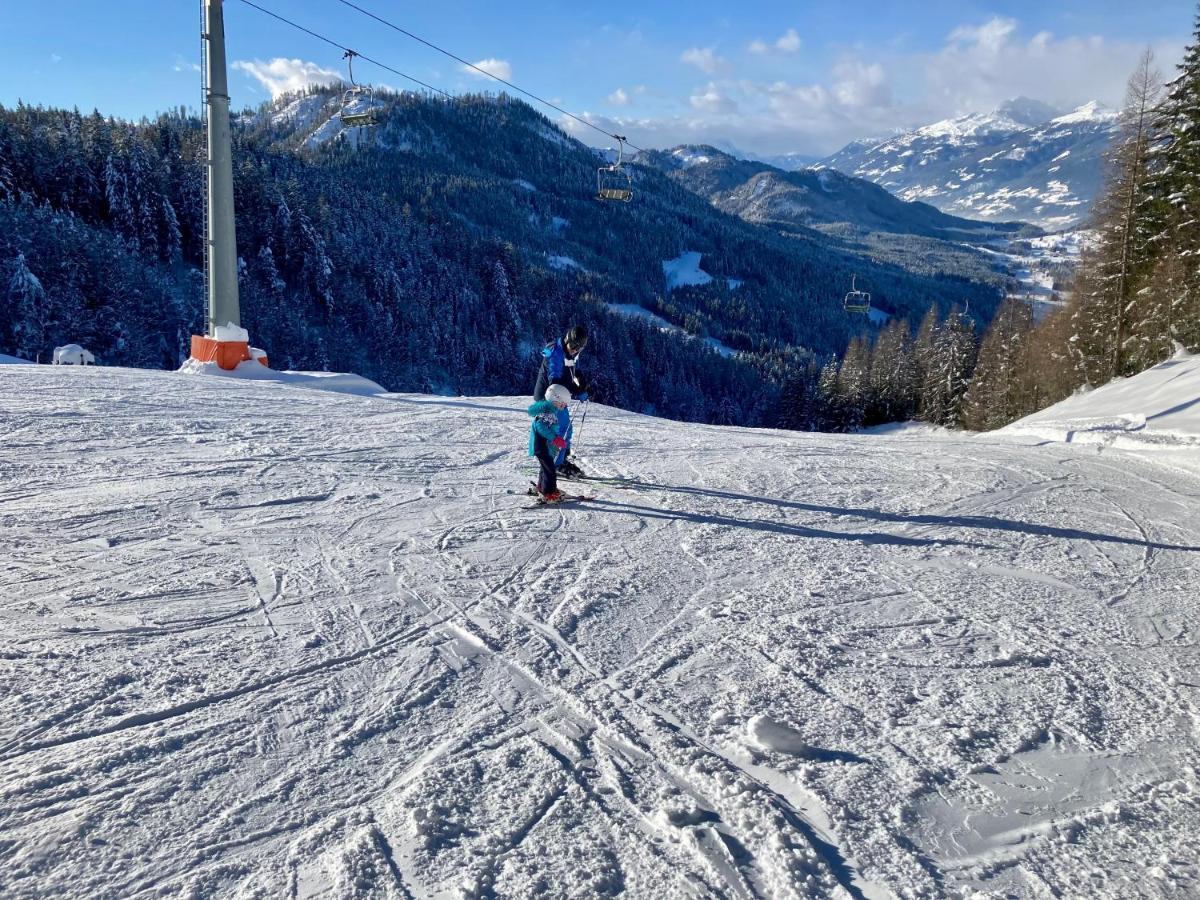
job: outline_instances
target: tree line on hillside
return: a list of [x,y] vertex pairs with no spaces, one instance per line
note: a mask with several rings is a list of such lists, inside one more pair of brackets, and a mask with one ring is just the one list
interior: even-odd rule
[[1077,390],[1135,374],[1167,359],[1177,348],[1200,352],[1200,105],[1200,16],[1175,80],[1164,86],[1147,50],[1130,79],[1122,111],[1120,137],[1108,153],[1106,186],[1095,204],[1089,225],[1096,237],[1084,251],[1065,305],[1039,321],[1024,301],[1006,300],[978,341],[958,312],[940,324],[927,317],[913,338],[904,323],[890,325],[872,341],[853,338],[843,357],[818,370],[812,366],[783,387],[785,418],[797,426],[840,430],[913,417],[943,426],[982,430],[996,429],[1068,397]]
[[[353,138],[313,142],[313,124],[337,109],[337,93],[326,88],[237,117],[233,145],[242,322],[278,367],[356,371],[393,390],[494,394],[525,393],[542,344],[576,321],[596,331],[586,362],[599,400],[685,420],[752,425],[777,424],[779,387],[799,360],[833,353],[858,327],[838,303],[847,271],[869,272],[877,295],[898,309],[922,310],[951,296],[986,312],[998,301],[994,283],[933,277],[862,257],[820,234],[783,236],[728,216],[652,169],[636,168],[638,202],[613,208],[591,200],[597,157],[524,104],[505,97],[469,96],[446,101],[409,94],[387,95],[384,125]],[[55,344],[81,342],[107,364],[174,368],[186,354],[190,335],[203,332],[203,135],[199,120],[181,110],[139,123],[23,105],[0,111],[0,351],[45,360]],[[700,251],[713,283],[666,290],[661,263],[686,250]],[[614,304],[641,304],[692,336],[717,338],[743,355],[725,359],[697,340],[612,311]],[[578,266],[551,266],[555,256],[570,257]]]

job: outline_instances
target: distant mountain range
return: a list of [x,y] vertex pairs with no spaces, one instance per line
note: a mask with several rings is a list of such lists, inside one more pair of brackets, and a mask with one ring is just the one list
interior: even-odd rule
[[1024,227],[1021,223],[990,223],[947,214],[927,203],[902,200],[872,181],[827,168],[805,168],[788,171],[764,162],[740,159],[709,145],[687,145],[664,151],[646,153],[638,159],[665,172],[672,179],[708,200],[719,209],[750,222],[785,231],[804,229],[842,232],[847,225],[864,231],[927,237],[955,241],[1015,234]]
[[1118,131],[1118,113],[1094,101],[1065,114],[1037,101],[1019,97],[991,112],[948,119],[892,137],[855,141],[823,160],[819,165],[872,181],[905,200],[922,200],[950,214],[988,221],[1024,220],[1051,230],[1074,228],[1085,220],[1103,182],[1103,155]]

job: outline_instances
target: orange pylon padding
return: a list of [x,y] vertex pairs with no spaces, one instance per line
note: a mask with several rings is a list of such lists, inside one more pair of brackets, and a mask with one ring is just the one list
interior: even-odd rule
[[[253,359],[247,342],[231,341],[219,341],[210,337],[193,335],[191,339],[191,358],[201,362],[216,362],[220,368],[233,371],[241,362]],[[256,358],[265,366],[269,365],[265,354]]]

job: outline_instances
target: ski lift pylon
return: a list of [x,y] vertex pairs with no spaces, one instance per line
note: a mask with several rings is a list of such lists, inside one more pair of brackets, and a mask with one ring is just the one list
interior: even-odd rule
[[342,106],[339,116],[343,124],[348,127],[366,127],[378,125],[377,111],[369,105],[364,109],[353,111],[351,109],[366,101],[368,105],[373,98],[373,89],[369,86],[356,84],[353,74],[353,58],[358,55],[355,51],[347,49],[342,57],[348,61],[349,78],[351,86],[344,93],[342,99]]
[[870,293],[862,291],[856,289],[856,275],[852,275],[852,286],[851,291],[846,294],[843,302],[844,310],[848,312],[861,313],[869,313],[871,306],[871,297]]
[[597,174],[597,192],[596,199],[603,201],[631,202],[633,196],[632,183],[632,178],[628,170],[622,169],[623,155],[623,150],[626,138],[618,135],[612,135],[617,139],[619,144],[617,160],[613,164],[599,168]]

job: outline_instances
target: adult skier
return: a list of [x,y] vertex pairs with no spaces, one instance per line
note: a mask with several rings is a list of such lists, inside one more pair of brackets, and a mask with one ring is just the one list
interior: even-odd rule
[[[534,401],[540,401],[546,398],[548,388],[554,385],[560,385],[568,391],[570,396],[581,401],[588,400],[587,384],[580,376],[577,370],[578,357],[588,342],[588,332],[584,325],[575,325],[568,330],[564,337],[546,345],[542,352],[542,359],[534,391]],[[568,478],[583,478],[583,472],[570,458],[570,433],[566,437],[567,446],[559,451],[557,460],[559,473]]]
[[547,388],[552,384],[562,384],[576,399],[586,399],[586,383],[579,377],[576,366],[579,355],[588,342],[588,332],[584,325],[577,325],[570,328],[562,338],[548,344],[542,349],[542,358],[534,393],[534,399],[539,401],[545,398]]

